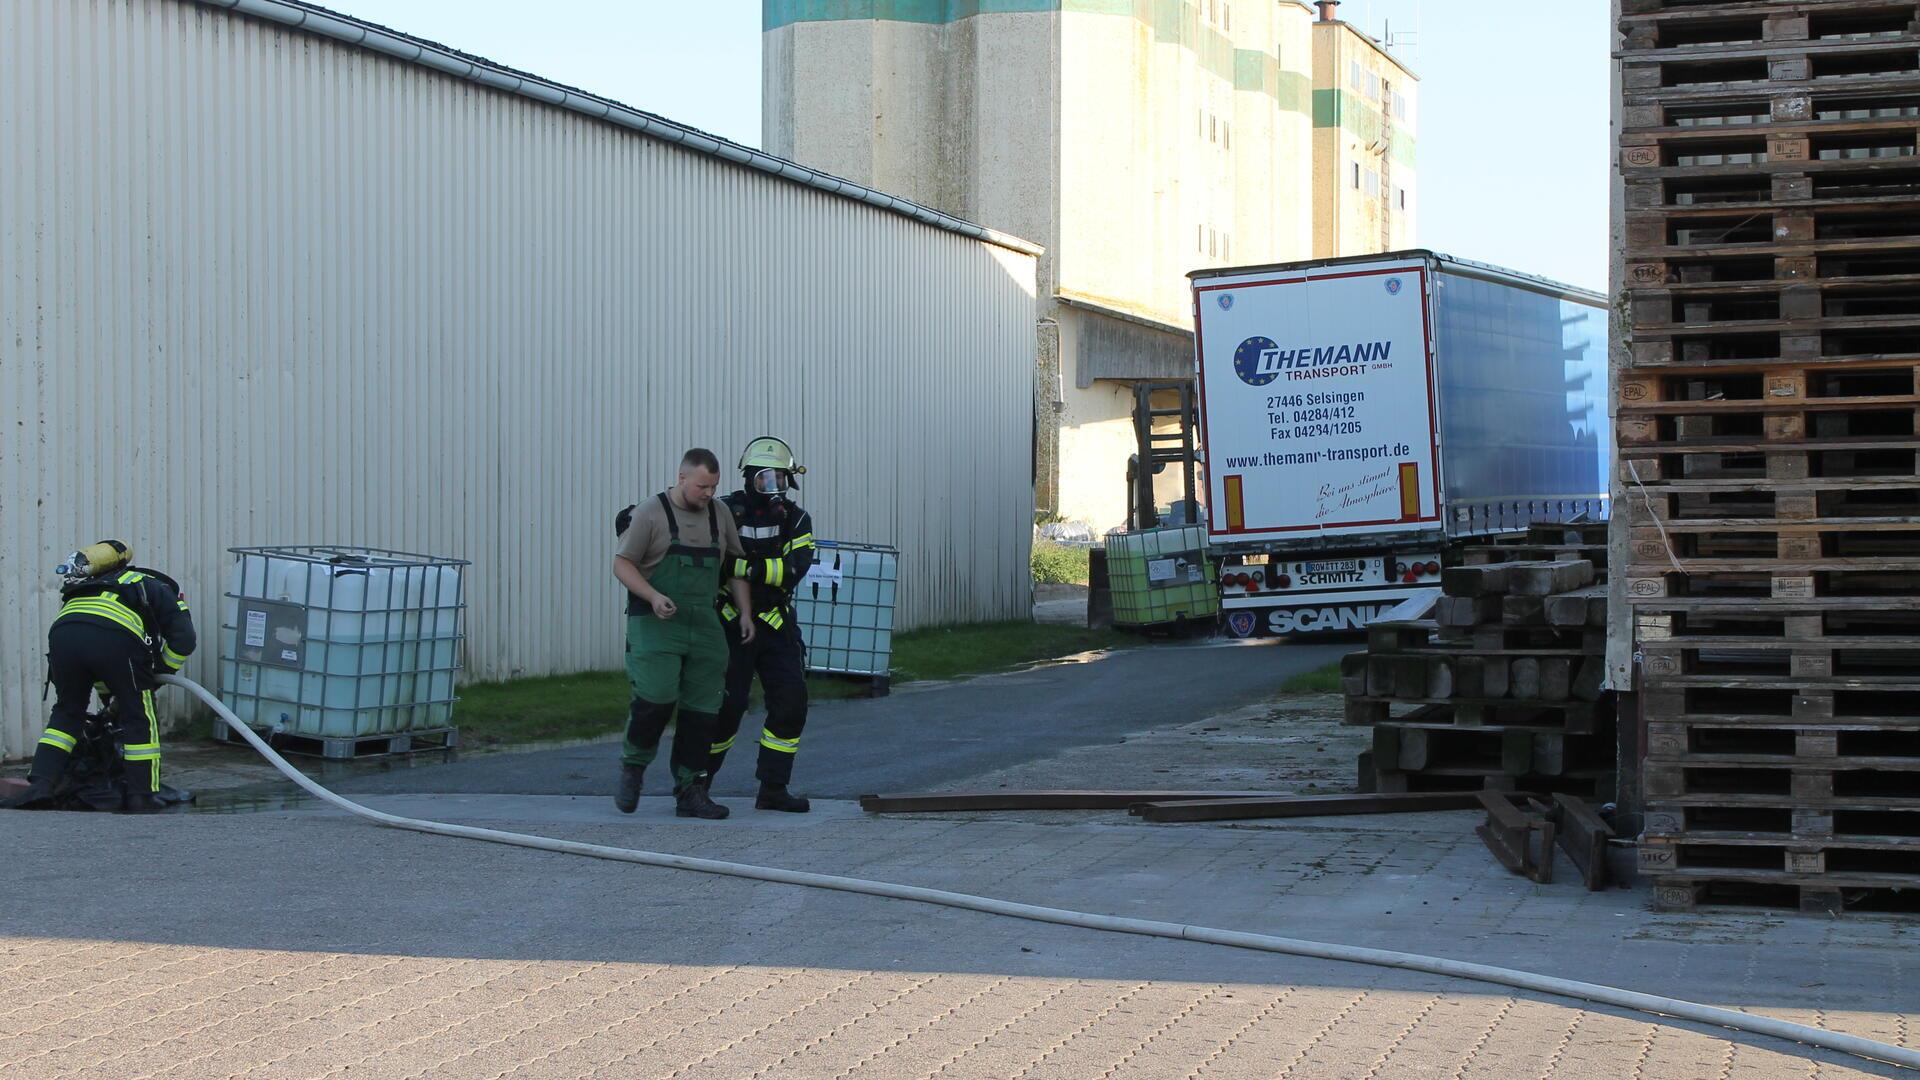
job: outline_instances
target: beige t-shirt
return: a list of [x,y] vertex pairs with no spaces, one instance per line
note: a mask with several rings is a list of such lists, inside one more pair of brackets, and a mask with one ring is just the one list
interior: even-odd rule
[[[634,564],[644,576],[650,577],[663,561],[672,542],[665,511],[657,495],[649,495],[637,504],[628,530],[622,534],[617,554]],[[673,504],[683,545],[702,548],[716,546],[709,528],[709,517],[706,509],[687,510]],[[730,558],[745,558],[735,519],[726,504],[716,497],[712,503],[726,555]]]

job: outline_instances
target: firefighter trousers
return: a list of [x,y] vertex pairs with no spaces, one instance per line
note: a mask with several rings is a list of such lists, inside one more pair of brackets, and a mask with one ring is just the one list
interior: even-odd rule
[[150,794],[160,791],[161,755],[159,731],[152,690],[151,657],[144,642],[124,630],[77,620],[57,622],[49,632],[49,676],[56,696],[51,718],[35,751],[33,778],[51,781],[65,768],[85,726],[94,685],[99,683],[113,700],[112,718],[129,794]]
[[804,663],[804,647],[797,620],[787,616],[779,628],[770,627],[765,619],[758,621],[754,641],[744,644],[739,641],[737,626],[728,626],[729,654],[725,697],[717,721],[706,771],[716,774],[736,738],[747,710],[753,678],[759,676],[765,697],[766,719],[760,736],[756,777],[764,784],[784,786],[790,783],[794,761],[806,719],[808,702]]

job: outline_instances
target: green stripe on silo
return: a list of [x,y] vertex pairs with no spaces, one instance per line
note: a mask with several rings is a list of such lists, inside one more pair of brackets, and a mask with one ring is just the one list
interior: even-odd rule
[[1204,24],[1199,5],[1188,0],[763,0],[763,29],[770,31],[800,22],[887,21],[942,25],[981,15],[1056,12],[1131,17],[1151,29],[1157,43],[1178,45],[1193,52],[1205,70],[1243,91],[1264,93],[1284,109],[1304,114],[1309,110],[1310,77],[1300,72],[1280,69],[1277,57],[1265,51],[1236,49],[1226,35]]

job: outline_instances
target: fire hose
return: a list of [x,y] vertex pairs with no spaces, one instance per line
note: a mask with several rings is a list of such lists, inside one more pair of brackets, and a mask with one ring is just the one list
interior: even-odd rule
[[1025,904],[970,894],[885,882],[599,845],[393,815],[354,802],[323,787],[297,770],[201,685],[180,676],[160,676],[194,694],[288,779],[322,802],[379,825],[423,833],[643,865],[923,903],[1031,921],[1405,970],[1477,981],[1755,1034],[1913,1068],[1920,1068],[1920,1051],[1820,1028],[1664,996],[1446,958]]

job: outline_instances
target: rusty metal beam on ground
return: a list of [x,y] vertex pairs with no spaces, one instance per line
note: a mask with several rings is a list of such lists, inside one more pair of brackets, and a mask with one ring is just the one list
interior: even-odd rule
[[1052,810],[1124,810],[1145,802],[1284,797],[1280,792],[1143,791],[998,791],[981,792],[874,794],[860,796],[862,810],[879,813]]
[[1440,793],[1397,793],[1352,795],[1286,796],[1192,800],[1165,799],[1140,803],[1131,811],[1150,822],[1184,822],[1351,815],[1478,809],[1481,805],[1477,792],[1444,792]]

